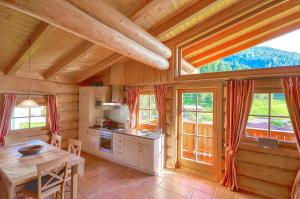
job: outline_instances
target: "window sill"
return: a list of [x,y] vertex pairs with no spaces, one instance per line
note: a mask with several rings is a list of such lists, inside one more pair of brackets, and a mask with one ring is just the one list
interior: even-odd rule
[[9,130],[8,134],[11,135],[15,135],[27,133],[39,132],[41,135],[41,132],[48,132],[49,129],[45,127],[36,127],[38,128],[23,129],[13,130]]
[[300,158],[299,155],[298,149],[296,143],[280,142],[278,148],[266,148],[259,146],[257,141],[254,141],[250,138],[243,138],[239,147],[239,149],[245,150],[249,150],[251,151],[264,153],[291,157],[299,159]]
[[144,129],[154,131],[158,128],[157,127],[156,125],[137,125],[135,128],[135,129],[142,130]]

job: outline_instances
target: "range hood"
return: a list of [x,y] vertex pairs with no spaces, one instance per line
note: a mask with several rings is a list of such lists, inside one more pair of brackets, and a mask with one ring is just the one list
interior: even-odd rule
[[107,110],[111,109],[120,108],[124,103],[124,86],[118,85],[113,85],[111,88],[111,97],[107,98],[112,100],[107,101],[103,101],[101,104],[103,108],[103,109]]

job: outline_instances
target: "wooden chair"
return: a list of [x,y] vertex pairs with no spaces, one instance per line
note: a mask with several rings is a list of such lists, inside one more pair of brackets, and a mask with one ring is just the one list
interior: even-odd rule
[[81,150],[82,142],[78,140],[70,139],[69,138],[68,152],[73,154],[77,156],[80,156],[81,154]]
[[60,149],[61,147],[62,137],[58,135],[52,134],[52,135],[51,139],[50,144]]
[[66,158],[61,158],[37,165],[38,179],[30,182],[24,185],[22,192],[25,196],[41,199],[51,196],[55,196],[56,199],[64,199],[65,184],[67,175],[67,158],[65,157]]

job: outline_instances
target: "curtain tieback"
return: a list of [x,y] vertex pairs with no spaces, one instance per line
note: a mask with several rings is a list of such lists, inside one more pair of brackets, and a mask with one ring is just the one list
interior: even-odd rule
[[231,149],[233,148],[229,146],[225,146],[227,154],[231,157],[234,157],[232,156],[236,153]]

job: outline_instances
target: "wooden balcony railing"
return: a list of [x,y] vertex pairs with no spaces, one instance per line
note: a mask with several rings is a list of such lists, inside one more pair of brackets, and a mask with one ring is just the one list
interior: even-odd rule
[[[195,160],[197,155],[197,161],[202,162],[208,164],[212,164],[213,158],[213,124],[198,124],[198,136],[195,135],[196,129],[196,124],[192,122],[186,121],[183,124],[183,130],[184,134],[182,136],[182,157],[191,160]],[[272,130],[270,133],[270,137],[278,140],[283,141],[293,142],[295,138],[294,137],[294,133],[291,131],[283,131]],[[261,137],[268,138],[268,130],[252,128],[246,128],[246,136],[251,137]]]

